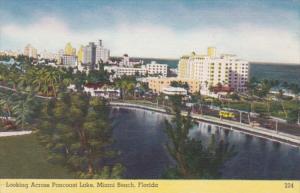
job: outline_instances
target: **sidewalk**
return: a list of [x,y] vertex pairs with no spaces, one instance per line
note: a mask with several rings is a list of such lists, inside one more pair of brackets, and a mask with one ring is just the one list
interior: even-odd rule
[[14,136],[27,135],[32,133],[32,131],[10,131],[12,132],[9,131],[7,132],[0,132],[0,137],[5,137]]

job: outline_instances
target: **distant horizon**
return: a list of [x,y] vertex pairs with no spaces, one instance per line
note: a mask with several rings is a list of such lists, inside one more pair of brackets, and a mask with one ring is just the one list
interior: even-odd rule
[[[271,64],[276,65],[281,65],[279,64],[288,65],[300,65],[300,61],[299,63],[280,62],[276,62],[264,61],[250,61],[246,60],[250,63],[263,64],[270,65],[268,64],[273,65]],[[151,57],[135,56],[131,56],[129,55],[130,58],[139,59],[147,59],[152,60],[150,59],[157,60],[180,60],[180,57],[176,58],[159,57]],[[112,58],[121,58],[124,56],[122,55],[118,55],[120,56],[115,55],[113,56],[109,56]],[[0,50],[0,51],[4,51],[2,50]]]
[[[178,60],[181,58],[165,58],[161,57],[163,58],[159,57],[160,58],[156,57],[150,57],[134,56],[129,56],[130,58],[143,59],[150,59],[165,60]],[[250,63],[258,63],[273,64],[278,64],[293,65],[300,65],[300,63],[293,63],[281,62],[277,62],[261,61],[247,61]],[[120,57],[120,58],[123,56],[110,56],[113,57]]]

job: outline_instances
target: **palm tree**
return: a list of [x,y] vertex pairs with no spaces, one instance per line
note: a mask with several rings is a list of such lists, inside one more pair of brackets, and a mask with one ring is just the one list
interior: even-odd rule
[[172,119],[172,124],[167,120],[165,121],[166,125],[165,130],[170,141],[166,144],[168,151],[177,163],[177,167],[176,165],[175,168],[170,168],[165,174],[167,178],[186,178],[190,179],[207,177],[212,178],[216,178],[220,177],[220,170],[224,165],[225,162],[233,156],[235,156],[234,147],[223,141],[217,142],[213,136],[208,147],[205,147],[200,140],[191,139],[188,135],[190,130],[193,126],[193,122],[191,118],[189,111],[187,117],[181,116],[181,97],[177,96],[170,97],[175,115]]
[[[55,97],[57,97],[57,93],[60,85],[62,84],[63,74],[65,74],[61,70],[53,68],[45,68],[37,71],[36,75],[37,77],[35,81],[34,79],[34,83],[37,88],[37,90],[48,96],[50,95],[50,93]],[[70,81],[66,82],[69,83],[70,83]]]
[[21,73],[20,72],[20,71],[16,65],[12,65],[11,68],[10,66],[6,76],[8,82],[11,82],[13,85],[13,89],[17,89],[17,84]]
[[10,116],[11,118],[12,113],[13,99],[14,96],[12,94],[8,94],[2,93],[0,95],[0,108],[3,112],[4,110],[4,115],[6,118],[6,120],[8,120]]
[[16,124],[20,126],[22,130],[24,130],[26,125],[32,117],[30,116],[34,113],[32,109],[34,99],[33,97],[35,96],[31,95],[21,95],[20,98],[13,107],[12,110],[16,117]]
[[45,81],[44,78],[45,80],[46,69],[36,69],[34,72],[35,79],[32,81],[34,82],[32,82],[37,92],[42,92],[43,94],[42,90],[42,87],[44,86],[42,86]]
[[5,64],[0,64],[0,81],[3,81],[4,83],[7,82],[8,77],[7,76],[9,71],[8,70],[7,66],[3,65]]
[[192,123],[190,115],[190,113],[187,118],[186,118],[180,115],[180,107],[176,106],[172,108],[175,112],[175,115],[172,120],[175,124],[174,126],[166,120],[165,122],[166,126],[165,130],[171,142],[171,144],[166,144],[168,151],[173,158],[175,159],[178,165],[179,170],[182,176],[189,178],[190,176],[190,172],[187,165],[186,161],[184,158],[184,146],[185,142],[188,137],[188,133],[190,128],[192,127]]
[[285,115],[285,118],[289,117],[288,116],[288,115],[283,102],[284,92],[281,88],[278,93],[277,97],[279,100],[282,107],[283,111]]
[[296,101],[298,101],[298,97],[300,96],[298,96],[300,92],[300,88],[299,85],[295,84],[290,84],[289,88],[295,96]]

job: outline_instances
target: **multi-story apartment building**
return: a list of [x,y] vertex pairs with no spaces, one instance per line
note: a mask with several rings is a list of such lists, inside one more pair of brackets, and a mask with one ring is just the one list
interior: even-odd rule
[[103,47],[102,42],[102,40],[99,40],[98,45],[96,45],[96,63],[100,62],[104,62],[104,63],[108,62],[110,55],[110,50]]
[[35,48],[30,44],[28,44],[24,49],[24,55],[28,56],[29,57],[37,58],[37,49]]
[[[188,55],[183,55],[180,59],[178,65],[178,77],[183,78],[185,78],[189,76],[188,71],[188,65],[190,56]],[[194,55],[194,52],[191,54]]]
[[65,47],[64,54],[67,55],[76,55],[76,49],[72,47],[71,43],[69,42],[68,42]]
[[177,82],[186,83],[188,84],[189,90],[187,90],[191,93],[195,93],[200,91],[200,81],[195,79],[191,79],[172,77],[164,78],[160,77],[162,78],[154,77],[156,78],[149,78],[147,79],[149,88],[155,93],[159,93],[163,92],[164,88],[169,87],[173,81]]
[[168,69],[168,65],[166,64],[159,64],[154,61],[153,60],[150,64],[146,64],[146,67],[148,75],[159,75],[165,77],[167,77]]
[[134,67],[134,66],[143,64],[143,60],[139,60],[131,58],[130,58],[128,54],[124,54],[121,60],[121,61],[118,62],[118,65],[121,67]]
[[85,48],[81,45],[79,49],[78,48],[77,57],[78,64],[81,64],[83,61],[83,48]]
[[235,55],[225,54],[216,57],[216,52],[215,48],[208,48],[208,55],[198,55],[193,52],[191,55],[182,56],[179,62],[178,67],[178,78],[186,78],[199,80],[202,87],[215,86],[219,84],[230,87],[237,91],[242,92],[246,90],[246,83],[249,77],[249,65],[248,61],[238,59]]
[[77,60],[75,55],[63,55],[62,58],[62,64],[67,67],[75,67],[77,64]]
[[96,61],[96,45],[92,42],[90,42],[88,46],[83,47],[83,56],[82,63],[89,66],[90,69],[93,69],[95,67]]
[[40,51],[40,55],[39,58],[53,60],[56,58],[56,54],[50,52],[46,50],[45,50],[41,52]]
[[110,57],[110,53],[109,49],[104,48],[102,44],[102,40],[99,40],[98,44],[97,45],[93,42],[91,42],[86,46],[80,48],[77,54],[79,64],[82,64],[90,69],[94,69],[97,68],[99,61],[100,63],[104,62],[104,63],[108,62],[108,61]]
[[120,77],[124,75],[128,76],[143,75],[141,76],[150,75],[158,75],[164,77],[168,76],[167,75],[167,64],[158,64],[154,62],[150,63],[152,64],[142,65],[140,66],[142,67],[135,67],[137,68],[132,67],[114,66],[106,66],[103,68],[109,72],[114,72],[114,77]]
[[146,75],[147,70],[144,65],[140,68],[126,67],[110,66],[106,66],[105,65],[104,70],[107,70],[109,72],[114,72],[114,77],[122,77],[124,75],[129,76],[140,75],[144,75],[142,76]]
[[133,67],[133,63],[130,62],[130,58],[129,58],[128,54],[124,54],[122,60],[119,64],[120,67]]
[[21,54],[21,51],[17,50],[19,51],[7,50],[3,50],[5,51],[0,51],[0,56],[4,56],[4,55],[8,56],[12,56],[16,57]]

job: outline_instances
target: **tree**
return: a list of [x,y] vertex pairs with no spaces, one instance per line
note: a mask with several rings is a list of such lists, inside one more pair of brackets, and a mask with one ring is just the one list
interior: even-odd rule
[[166,127],[165,130],[171,142],[166,145],[168,150],[168,151],[173,158],[177,162],[180,174],[181,174],[185,177],[189,177],[190,176],[190,172],[187,167],[187,163],[185,162],[184,155],[184,146],[188,137],[188,134],[189,130],[192,126],[191,118],[189,113],[187,117],[185,117],[181,116],[181,100],[180,96],[171,96],[170,99],[172,101],[173,107],[173,111],[175,112],[175,116],[173,117],[172,122],[176,124],[175,125],[174,127],[169,121],[165,120]]
[[284,91],[281,89],[280,88],[277,96],[277,97],[279,100],[282,107],[282,109],[285,115],[285,118],[288,118],[288,114],[285,108],[283,100],[284,96]]
[[260,83],[259,89],[256,88],[255,91],[256,91],[256,95],[261,98],[266,97],[270,90],[272,86],[270,81],[269,81],[265,79]]
[[186,89],[188,92],[189,90],[189,86],[187,82],[184,82],[184,83],[180,81],[171,81],[170,86],[175,87],[180,87]]
[[[96,98],[92,98],[90,101],[90,107],[87,115],[86,120],[83,126],[84,130],[83,129],[85,140],[84,138],[84,143],[83,147],[85,150],[85,155],[87,159],[88,170],[87,174],[91,177],[95,175],[102,175],[103,171],[108,170],[104,173],[108,174],[114,170],[114,167],[110,168],[106,166],[99,164],[105,159],[114,157],[116,153],[115,151],[109,149],[113,142],[112,139],[112,128],[109,123],[109,119],[108,114],[109,109],[107,101]],[[122,174],[120,172],[119,176]]]
[[300,88],[299,85],[295,84],[294,85],[293,83],[289,85],[289,88],[295,96],[295,99],[298,100],[298,97],[300,96],[298,96],[300,92]]
[[173,111],[176,113],[172,119],[172,123],[166,120],[165,123],[166,125],[165,130],[170,142],[166,144],[167,149],[170,154],[175,161],[177,165],[173,168],[169,168],[164,175],[164,177],[169,178],[186,178],[190,179],[195,178],[216,178],[220,176],[220,168],[223,167],[224,163],[228,160],[234,156],[234,151],[233,147],[223,141],[217,142],[213,135],[209,146],[204,146],[200,140],[192,139],[188,137],[189,131],[193,126],[193,124],[189,111],[186,117],[181,115],[181,99],[178,95],[174,97],[169,99],[173,102]]
[[44,107],[42,118],[41,128],[39,134],[41,142],[49,149],[49,161],[65,165],[77,173],[77,177],[82,178],[120,178],[124,169],[121,164],[107,165],[105,161],[108,159],[113,159],[116,153],[111,146],[113,142],[112,137],[112,128],[110,124],[108,115],[109,107],[107,101],[97,98],[92,98],[86,94],[77,92],[78,93],[60,93],[58,98],[51,100]]
[[14,96],[11,92],[7,92],[3,91],[5,92],[0,92],[0,116],[5,117],[1,119],[3,120],[2,121],[3,125],[6,130],[15,129],[16,127],[15,123],[11,121],[12,115],[12,109],[14,104],[15,94]]
[[0,64],[0,81],[5,82],[7,82],[8,77],[7,79],[7,75],[9,72],[7,66],[3,64]]
[[240,100],[240,98],[238,94],[238,93],[235,92],[231,94],[230,93],[229,98],[231,98],[233,100]]
[[5,80],[9,83],[12,83],[13,89],[17,89],[17,86],[19,78],[21,74],[20,68],[15,64],[14,64],[8,68],[8,72],[7,73],[4,77],[5,77],[4,80]]
[[136,86],[136,81],[134,77],[124,76],[120,78],[115,80],[115,83],[116,87],[120,88],[121,92],[121,98],[123,98],[123,99],[130,95],[132,95],[134,94],[134,90]]

